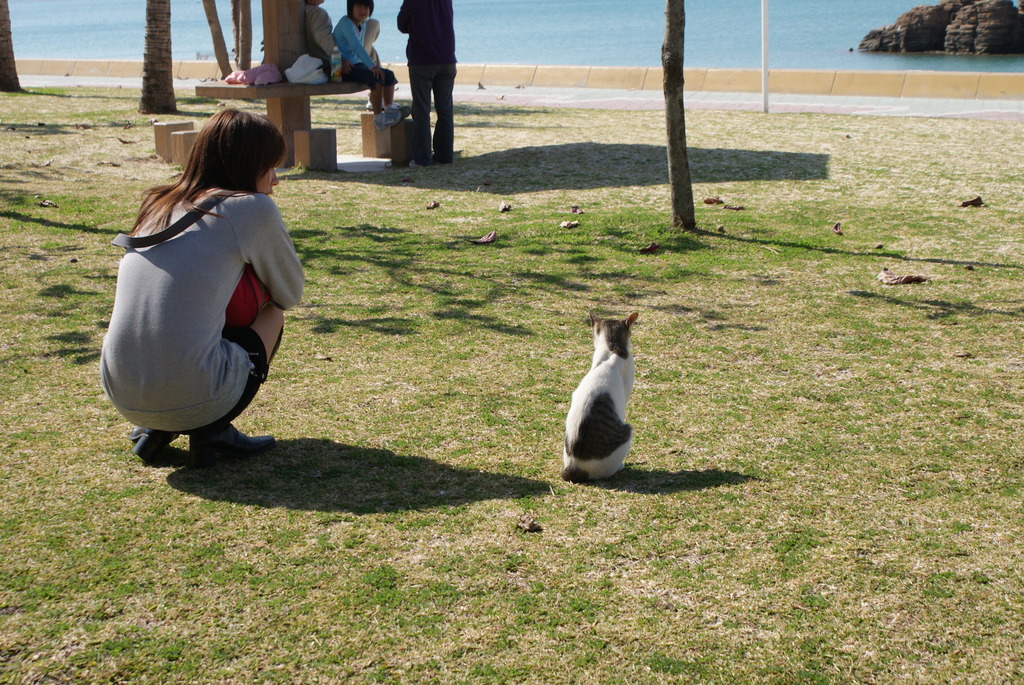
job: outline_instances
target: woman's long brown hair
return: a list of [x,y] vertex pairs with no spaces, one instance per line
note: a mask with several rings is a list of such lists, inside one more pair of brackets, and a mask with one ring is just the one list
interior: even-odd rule
[[135,234],[141,227],[153,225],[156,231],[165,227],[173,209],[181,204],[188,211],[210,190],[218,189],[246,193],[257,193],[257,181],[284,159],[287,150],[283,137],[274,125],[261,116],[233,109],[224,109],[213,116],[200,131],[195,140],[181,176],[173,184],[153,187],[144,192],[142,204],[131,234]]

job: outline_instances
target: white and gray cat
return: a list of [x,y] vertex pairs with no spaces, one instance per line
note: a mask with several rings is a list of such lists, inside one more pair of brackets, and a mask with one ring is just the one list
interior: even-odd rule
[[600,319],[591,311],[590,316],[595,348],[591,368],[574,392],[566,422],[562,477],[565,481],[582,482],[611,476],[624,468],[624,461],[631,447],[632,428],[625,420],[625,408],[633,388],[635,372],[634,359],[630,351],[631,327],[639,315],[635,311],[623,320]]

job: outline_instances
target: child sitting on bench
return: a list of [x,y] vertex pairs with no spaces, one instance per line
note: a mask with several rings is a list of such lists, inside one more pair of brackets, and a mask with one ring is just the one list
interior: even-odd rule
[[394,91],[397,80],[391,70],[382,68],[376,65],[364,46],[364,36],[365,24],[373,12],[373,0],[347,0],[347,14],[334,27],[333,36],[342,57],[342,79],[354,81],[367,85],[370,90],[370,99],[375,125],[378,130],[384,130],[396,124],[408,115],[394,103]]

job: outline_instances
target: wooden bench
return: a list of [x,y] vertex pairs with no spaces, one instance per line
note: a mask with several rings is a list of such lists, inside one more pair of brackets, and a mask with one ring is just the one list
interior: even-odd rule
[[[353,94],[367,89],[363,84],[352,82],[330,82],[313,85],[282,82],[263,86],[233,85],[222,81],[195,86],[196,96],[226,99],[253,99],[266,100],[268,118],[283,133],[288,149],[284,166],[293,166],[295,162],[295,148],[294,135],[296,131],[307,131],[311,130],[310,97],[340,94]],[[275,64],[283,74],[306,50],[304,36],[304,0],[263,0],[264,52],[264,63]]]

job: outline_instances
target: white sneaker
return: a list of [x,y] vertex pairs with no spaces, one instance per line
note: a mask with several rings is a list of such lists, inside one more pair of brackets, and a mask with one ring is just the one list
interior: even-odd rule
[[385,111],[375,115],[374,120],[375,127],[379,130],[385,130],[397,124],[401,119],[401,112],[396,109],[386,109]]

